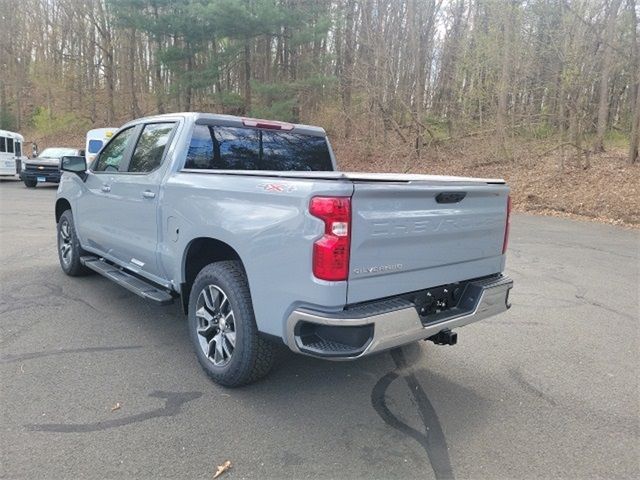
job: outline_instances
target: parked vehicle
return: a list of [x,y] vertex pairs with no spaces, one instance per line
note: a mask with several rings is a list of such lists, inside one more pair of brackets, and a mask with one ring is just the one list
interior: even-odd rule
[[36,158],[26,159],[20,172],[20,178],[28,188],[34,188],[39,183],[47,182],[58,183],[61,177],[60,164],[61,158],[65,156],[83,156],[85,151],[76,149],[63,147],[51,147],[43,150]]
[[322,128],[211,114],[187,113],[149,117],[128,123],[106,144],[89,170],[84,157],[66,157],[55,206],[59,259],[63,272],[73,276],[95,271],[148,300],[164,305],[179,298],[188,317],[188,330],[201,366],[217,382],[230,387],[245,384],[266,375],[272,364],[273,340],[284,343],[295,352],[327,359],[353,359],[425,338],[439,344],[456,344],[454,329],[506,310],[512,281],[503,274],[509,227],[509,190],[503,180],[421,175],[338,173],[330,145]]
[[23,136],[17,133],[5,130],[0,130],[0,177],[10,177],[15,178],[15,175],[19,172],[21,163],[23,159],[22,146],[24,142]]
[[98,128],[87,131],[86,142],[85,150],[88,164],[91,164],[102,147],[113,135],[118,129],[114,127],[108,128]]

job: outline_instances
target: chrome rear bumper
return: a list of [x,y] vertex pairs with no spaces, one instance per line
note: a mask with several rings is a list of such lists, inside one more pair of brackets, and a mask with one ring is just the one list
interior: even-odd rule
[[[451,330],[506,311],[510,306],[508,298],[513,282],[509,277],[499,276],[470,282],[460,303],[465,305],[464,311],[454,310],[451,315],[440,318],[437,322],[423,324],[413,303],[401,297],[335,313],[330,313],[301,309],[294,310],[288,318],[286,342],[293,351],[309,355],[337,360],[353,359],[427,338],[432,336],[443,330]],[[335,327],[370,327],[366,330],[371,332],[368,339],[361,347],[348,351],[341,352],[331,348],[330,342],[327,347],[311,348],[304,344],[298,326],[306,324]]]

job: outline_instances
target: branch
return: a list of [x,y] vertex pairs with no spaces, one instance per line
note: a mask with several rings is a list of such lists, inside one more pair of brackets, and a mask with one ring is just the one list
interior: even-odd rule
[[585,149],[578,145],[572,142],[563,142],[547,150],[540,154],[539,154],[537,158],[541,158],[558,149],[567,146],[571,146],[575,148],[576,150],[580,151],[585,155],[590,153],[588,149]]

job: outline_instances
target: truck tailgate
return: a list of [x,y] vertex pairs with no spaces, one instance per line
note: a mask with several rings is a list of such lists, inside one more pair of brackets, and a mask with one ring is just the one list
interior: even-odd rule
[[352,229],[347,303],[351,304],[499,273],[503,270],[504,262],[502,251],[505,229],[508,189],[505,184],[464,181],[355,182],[352,203]]

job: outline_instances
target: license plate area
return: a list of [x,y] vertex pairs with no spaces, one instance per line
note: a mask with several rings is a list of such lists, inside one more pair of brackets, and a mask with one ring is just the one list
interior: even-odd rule
[[46,177],[40,176],[38,176],[37,179],[38,182],[46,182]]
[[404,295],[403,297],[410,301],[414,304],[422,324],[426,326],[472,312],[477,304],[482,288],[474,284],[474,280],[471,280],[434,287]]

